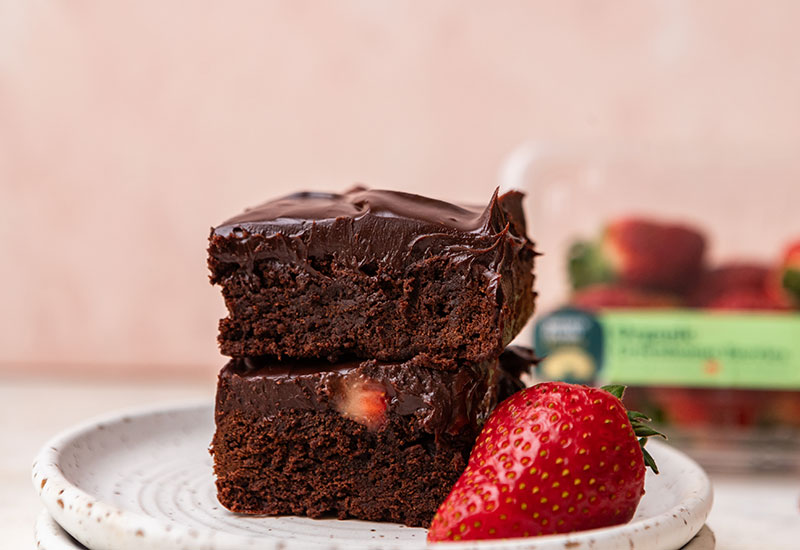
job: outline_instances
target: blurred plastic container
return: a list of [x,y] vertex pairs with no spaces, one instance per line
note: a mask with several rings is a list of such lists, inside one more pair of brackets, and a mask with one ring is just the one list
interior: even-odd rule
[[664,145],[616,145],[529,143],[518,148],[506,161],[502,185],[526,190],[530,231],[543,255],[537,263],[537,288],[540,293],[534,333],[527,336],[546,357],[537,375],[543,379],[555,378],[588,383],[620,383],[629,386],[625,401],[662,423],[674,442],[690,451],[700,462],[713,469],[800,470],[800,310],[774,311],[739,311],[684,307],[685,296],[679,297],[675,307],[648,309],[618,307],[578,308],[569,306],[572,293],[568,268],[570,248],[577,240],[598,235],[610,221],[631,217],[698,227],[706,238],[705,266],[715,266],[727,262],[745,262],[776,266],[787,243],[800,238],[800,161],[788,151]]

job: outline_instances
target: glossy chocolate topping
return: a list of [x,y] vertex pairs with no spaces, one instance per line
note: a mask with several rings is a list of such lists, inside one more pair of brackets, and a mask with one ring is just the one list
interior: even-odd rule
[[513,378],[518,379],[524,374],[529,374],[533,365],[537,364],[539,360],[532,349],[515,345],[509,345],[502,353],[499,359],[502,371]]
[[521,205],[522,193],[511,191],[499,196],[496,190],[487,207],[461,206],[417,195],[394,191],[368,189],[357,187],[343,194],[312,192],[295,193],[248,210],[212,229],[210,255],[223,262],[238,263],[244,267],[262,259],[303,264],[309,259],[334,255],[339,261],[361,263],[376,262],[403,265],[410,260],[445,251],[454,256],[462,255],[466,259],[487,256],[497,260],[505,254],[501,243],[510,244],[514,250],[533,245],[526,238]]
[[359,219],[371,216],[410,220],[438,227],[445,231],[450,228],[468,232],[482,229],[486,224],[487,210],[462,207],[442,201],[404,192],[385,190],[370,190],[363,187],[356,187],[343,194],[319,192],[299,192],[271,201],[250,209],[226,222],[216,231],[221,235],[231,228],[238,226],[255,233],[267,234],[279,230],[286,230],[284,234],[293,234],[292,228],[303,228],[306,223],[331,221],[344,217]]

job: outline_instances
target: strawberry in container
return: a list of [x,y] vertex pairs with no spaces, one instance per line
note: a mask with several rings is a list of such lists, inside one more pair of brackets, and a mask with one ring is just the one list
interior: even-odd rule
[[677,296],[670,294],[631,287],[618,284],[594,284],[575,291],[571,299],[571,304],[577,307],[591,311],[607,308],[623,308],[628,309],[651,308],[673,308],[682,306],[682,300]]
[[781,281],[783,287],[795,304],[800,304],[800,240],[798,240],[787,249],[781,271]]
[[706,271],[700,276],[697,282],[690,290],[687,297],[687,304],[693,307],[722,310],[787,310],[786,300],[769,291],[769,282],[773,272],[770,266],[753,262],[730,262]]
[[573,245],[569,253],[569,271],[572,287],[578,289],[595,284],[604,283],[671,293],[680,293],[694,283],[703,269],[706,242],[703,234],[690,226],[664,223],[637,217],[616,219],[608,224],[598,240],[589,242],[583,241]]
[[771,298],[790,307],[800,308],[800,238],[791,243],[787,247],[776,269],[770,274],[768,288]]

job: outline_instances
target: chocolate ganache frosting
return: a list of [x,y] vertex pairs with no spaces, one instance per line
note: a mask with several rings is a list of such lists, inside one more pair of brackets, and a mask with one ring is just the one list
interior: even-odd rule
[[522,194],[513,190],[500,195],[496,189],[487,207],[462,206],[403,192],[356,187],[345,193],[300,192],[262,204],[228,220],[212,230],[210,255],[223,262],[237,263],[247,269],[256,260],[275,260],[313,268],[308,259],[335,256],[338,262],[355,263],[357,268],[365,264],[386,264],[399,268],[413,261],[429,255],[446,254],[463,261],[494,265],[525,248],[533,249],[532,243],[526,238],[521,205]]

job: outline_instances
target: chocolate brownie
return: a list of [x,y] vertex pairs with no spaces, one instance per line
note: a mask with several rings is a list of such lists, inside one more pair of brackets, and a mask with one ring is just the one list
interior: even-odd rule
[[325,358],[332,362],[345,356],[398,362],[414,359],[421,365],[448,370],[466,362],[478,363],[496,358],[532,315],[534,301],[533,282],[534,246],[526,236],[521,192],[494,193],[487,207],[460,206],[408,193],[357,188],[343,194],[303,192],[268,202],[231,219],[211,230],[208,262],[211,282],[221,286],[229,316],[220,321],[219,341],[222,353],[232,357]]
[[219,501],[232,511],[251,514],[326,516],[397,522],[412,526],[426,526],[462,471],[482,423],[499,400],[507,396],[498,393],[514,387],[515,374],[502,370],[497,360],[449,371],[427,368],[409,363],[385,363],[372,360],[330,364],[323,361],[276,363],[261,359],[232,359],[221,371],[218,381],[215,418],[217,428],[212,445]]

